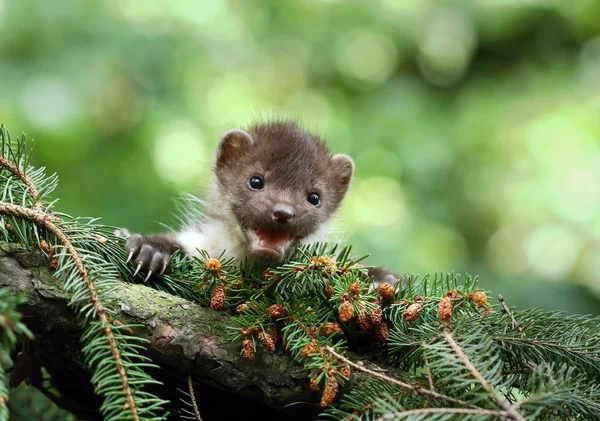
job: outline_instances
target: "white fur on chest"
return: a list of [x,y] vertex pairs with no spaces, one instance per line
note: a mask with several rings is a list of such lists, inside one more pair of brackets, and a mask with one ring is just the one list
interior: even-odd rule
[[[206,251],[210,257],[217,258],[223,254],[223,257],[227,259],[232,258],[241,261],[248,257],[248,246],[243,234],[228,226],[224,221],[213,218],[208,218],[201,223],[178,233],[176,238],[186,254],[190,256],[200,257],[199,249]],[[301,241],[300,244],[307,244],[324,241],[328,229],[324,226],[311,235]]]
[[184,231],[177,234],[177,240],[187,255],[199,257],[200,255],[199,250],[204,250],[212,257],[217,258],[225,251],[224,258],[235,258],[240,260],[246,257],[246,248],[243,237],[235,234],[220,220],[209,218],[204,221],[193,228],[189,228]]

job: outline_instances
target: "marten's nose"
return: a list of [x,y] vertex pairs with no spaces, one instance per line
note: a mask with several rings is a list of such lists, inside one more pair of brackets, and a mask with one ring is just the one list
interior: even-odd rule
[[290,222],[295,216],[294,210],[292,207],[285,205],[276,205],[273,211],[273,220],[277,223],[285,224]]

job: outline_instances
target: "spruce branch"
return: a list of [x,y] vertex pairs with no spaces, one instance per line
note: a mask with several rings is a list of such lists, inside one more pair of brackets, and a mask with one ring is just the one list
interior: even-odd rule
[[118,374],[121,381],[121,386],[126,398],[127,404],[125,408],[130,412],[134,421],[139,421],[140,417],[138,413],[137,405],[134,399],[126,369],[117,343],[114,336],[106,310],[97,292],[94,284],[90,279],[87,271],[79,254],[67,236],[52,221],[50,215],[43,211],[39,210],[26,208],[22,206],[8,203],[0,202],[0,214],[9,215],[24,219],[34,223],[52,233],[62,244],[66,248],[72,259],[79,274],[85,283],[89,294],[92,307],[97,319],[100,323],[115,363]]
[[[503,295],[499,294],[498,295],[498,299],[501,305],[502,311],[503,313],[508,314],[511,319],[512,324],[512,328],[513,330],[517,327],[517,323],[515,319],[513,314],[508,307],[505,302]],[[521,329],[519,326],[519,331],[521,331]]]
[[472,375],[493,398],[501,409],[506,412],[508,418],[517,421],[526,421],[524,417],[502,397],[500,393],[496,391],[494,387],[491,386],[480,372],[476,368],[453,337],[450,329],[446,327],[442,333],[444,338],[451,347],[462,362]]
[[[17,306],[25,302],[25,300],[22,296],[13,294],[8,287],[0,289],[0,358],[5,354],[9,354],[14,348],[19,336],[24,336],[30,338],[34,337],[27,327],[21,322],[22,314],[17,310]],[[0,360],[0,421],[8,421],[9,415],[7,404],[9,397],[9,392],[6,381],[6,373]]]
[[188,392],[190,397],[193,410],[196,421],[202,421],[202,417],[201,416],[197,405],[194,391],[192,382],[192,378],[190,374],[188,374]]
[[[17,140],[15,152],[4,125],[0,131],[1,144],[0,175],[4,168],[17,177],[24,185],[21,204],[15,204],[12,191],[20,189],[12,182],[11,177],[1,176],[0,181],[5,183],[0,208],[0,214],[30,223],[51,237],[50,242],[58,242],[53,247],[39,237],[39,230],[33,231],[38,243],[47,255],[52,257],[58,269],[55,274],[64,277],[63,289],[74,292],[71,303],[85,315],[84,322],[89,327],[81,339],[86,343],[83,350],[89,365],[95,369],[92,382],[97,385],[97,392],[105,395],[105,400],[101,409],[107,420],[127,418],[136,421],[144,419],[161,419],[153,414],[162,410],[164,402],[142,390],[140,386],[155,382],[141,372],[142,367],[149,366],[147,358],[139,356],[135,342],[141,342],[136,338],[127,339],[121,332],[128,330],[128,326],[111,326],[108,314],[112,279],[117,279],[115,270],[96,253],[84,250],[80,245],[89,243],[91,238],[102,243],[99,232],[94,233],[91,225],[80,227],[76,221],[65,222],[56,214],[51,214],[43,208],[42,197],[34,181],[27,175],[28,169],[50,192],[57,182],[55,177],[45,178],[43,171],[27,168],[28,157],[24,139]],[[5,236],[10,231],[15,232],[22,243],[29,244],[31,239],[28,227],[3,223],[0,227]],[[24,199],[27,193],[32,196],[31,207],[25,206],[30,202]],[[114,388],[120,384],[121,395]],[[107,349],[111,360],[105,358]],[[113,379],[111,373],[116,373],[117,378]],[[90,266],[91,273],[86,266]]]
[[325,350],[339,360],[349,365],[355,369],[369,374],[379,379],[393,384],[417,394],[423,395],[460,405],[472,408],[475,408],[475,406],[461,400],[424,388],[418,384],[412,385],[396,379],[387,376],[381,373],[373,371],[365,367],[355,363],[335,351],[335,349],[326,345]]
[[419,409],[388,413],[375,419],[375,421],[384,421],[397,420],[412,417],[417,417],[417,419],[424,419],[431,420],[436,418],[431,416],[440,415],[471,415],[489,418],[490,417],[494,418],[509,419],[508,415],[504,412],[482,409],[452,408],[422,408],[424,409]]

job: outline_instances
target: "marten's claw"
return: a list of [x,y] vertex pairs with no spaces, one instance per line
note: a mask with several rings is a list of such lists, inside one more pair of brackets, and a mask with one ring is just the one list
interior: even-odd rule
[[168,242],[159,237],[153,236],[143,236],[139,234],[133,234],[128,239],[125,246],[125,250],[128,255],[127,262],[132,261],[136,266],[133,276],[135,277],[139,273],[145,273],[144,283],[152,276],[159,276],[163,274],[169,263],[171,255],[174,251],[172,245]]

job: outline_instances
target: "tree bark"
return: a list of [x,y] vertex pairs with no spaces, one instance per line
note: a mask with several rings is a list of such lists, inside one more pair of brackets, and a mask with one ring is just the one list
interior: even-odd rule
[[[279,350],[271,354],[260,348],[254,363],[240,357],[241,344],[231,342],[228,330],[231,316],[225,312],[213,311],[178,297],[138,284],[121,283],[116,292],[120,305],[113,317],[114,323],[139,324],[134,333],[149,340],[147,354],[161,369],[149,373],[165,384],[152,391],[159,396],[172,401],[172,419],[179,419],[177,412],[182,405],[179,398],[186,398],[177,388],[186,390],[187,375],[192,374],[196,395],[204,421],[246,419],[251,412],[256,419],[313,419],[319,411],[319,395],[308,388],[308,373],[292,360],[288,353]],[[21,348],[50,373],[51,385],[60,392],[58,404],[76,413],[79,419],[99,420],[98,410],[100,402],[89,382],[90,374],[83,362],[79,337],[83,330],[77,324],[75,312],[68,307],[69,296],[61,290],[59,280],[52,275],[46,258],[42,254],[19,251],[5,248],[0,254],[0,288],[7,286],[26,297],[28,302],[21,308],[26,323],[35,335],[35,340],[25,342]],[[364,373],[353,373],[350,389],[364,380]]]

